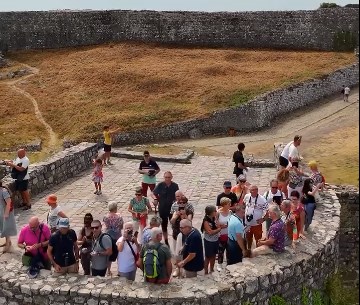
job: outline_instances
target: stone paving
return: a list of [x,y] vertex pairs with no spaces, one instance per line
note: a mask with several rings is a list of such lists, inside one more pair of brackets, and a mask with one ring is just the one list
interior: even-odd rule
[[[113,165],[104,167],[103,195],[93,195],[94,187],[91,179],[92,169],[79,173],[78,177],[74,178],[32,198],[32,209],[28,211],[16,210],[16,216],[17,224],[19,229],[26,223],[31,216],[37,216],[45,223],[49,208],[45,200],[50,193],[55,193],[58,197],[58,202],[71,221],[71,227],[78,233],[83,225],[83,215],[88,212],[93,213],[94,219],[102,219],[107,212],[107,202],[114,201],[118,203],[118,211],[123,217],[125,222],[131,220],[130,214],[127,210],[129,201],[134,195],[135,187],[141,185],[141,175],[137,172],[140,161],[117,158],[112,158]],[[191,160],[191,164],[179,164],[163,162],[157,162],[162,170],[158,175],[158,181],[162,181],[164,171],[171,171],[174,177],[173,181],[179,184],[179,188],[183,191],[195,208],[194,226],[200,228],[205,206],[211,204],[215,204],[217,195],[221,192],[224,180],[230,180],[235,184],[235,177],[232,173],[233,164],[231,158],[219,157],[208,157],[196,156]],[[258,185],[261,194],[267,190],[269,181],[274,177],[276,172],[275,168],[254,168],[249,171],[249,182]],[[12,244],[16,245],[15,237]]]

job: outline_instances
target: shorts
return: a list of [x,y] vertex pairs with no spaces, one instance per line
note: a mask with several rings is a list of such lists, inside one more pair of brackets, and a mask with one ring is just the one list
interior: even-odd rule
[[280,156],[279,159],[279,164],[284,167],[287,167],[289,163],[289,160],[284,157]]
[[111,145],[104,144],[104,152],[111,152]]
[[171,218],[171,215],[166,216],[162,215],[160,215],[161,221],[162,219],[161,226],[163,232],[167,232],[168,223]]
[[28,189],[28,185],[29,181],[27,180],[15,180],[15,190],[20,191],[20,192],[27,191]]
[[218,241],[214,242],[208,241],[204,239],[204,247],[205,257],[208,258],[215,257],[218,252],[219,244],[219,242]]

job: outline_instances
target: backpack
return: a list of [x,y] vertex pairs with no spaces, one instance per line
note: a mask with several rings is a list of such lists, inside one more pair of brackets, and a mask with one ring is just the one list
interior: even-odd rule
[[146,278],[155,279],[159,277],[160,273],[161,267],[159,259],[159,255],[158,251],[161,246],[161,243],[158,247],[154,248],[150,248],[150,247],[146,248],[143,258],[144,271],[144,275]]
[[115,262],[118,256],[118,249],[116,243],[117,242],[113,239],[111,237],[108,233],[102,233],[99,239],[99,243],[100,247],[106,250],[103,245],[102,240],[103,236],[105,235],[109,236],[112,242],[112,253],[109,257],[109,259],[111,262]]

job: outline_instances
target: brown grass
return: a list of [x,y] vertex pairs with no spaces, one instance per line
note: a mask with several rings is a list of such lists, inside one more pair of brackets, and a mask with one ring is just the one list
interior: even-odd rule
[[[325,74],[354,61],[354,55],[346,53],[316,52],[276,51],[263,50],[259,51],[228,49],[205,49],[173,48],[151,45],[123,43],[70,49],[16,52],[8,55],[12,60],[30,65],[40,69],[39,74],[27,80],[25,84],[20,86],[36,98],[44,117],[60,138],[81,139],[89,140],[99,135],[103,125],[109,124],[124,131],[158,126],[181,120],[203,117],[220,108],[236,106],[260,93],[296,82]],[[14,119],[11,124],[0,123],[1,130],[13,130],[9,136],[2,137],[0,144],[15,142],[19,139],[27,136],[18,128]],[[0,86],[0,97],[9,105],[11,97],[5,86]],[[32,117],[30,124],[34,126],[28,135],[43,134],[32,130],[39,127]],[[28,100],[23,100],[21,104],[27,104]],[[27,109],[32,109],[31,104]]]

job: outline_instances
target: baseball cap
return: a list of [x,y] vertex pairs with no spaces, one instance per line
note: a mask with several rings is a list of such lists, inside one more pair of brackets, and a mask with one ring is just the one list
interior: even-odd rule
[[58,228],[69,228],[70,225],[69,220],[68,218],[60,218],[58,222]]
[[242,181],[246,181],[247,180],[245,175],[241,175],[243,174],[239,175],[237,179],[236,180],[237,182]]
[[231,181],[225,181],[223,185],[225,187],[231,187],[232,185]]
[[55,194],[51,194],[47,197],[47,201],[46,199],[47,203],[48,203],[52,204],[57,203],[57,196]]

